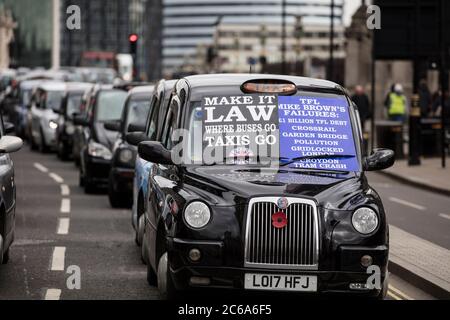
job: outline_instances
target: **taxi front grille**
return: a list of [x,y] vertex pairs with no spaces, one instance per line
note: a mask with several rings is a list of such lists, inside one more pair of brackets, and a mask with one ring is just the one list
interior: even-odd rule
[[[252,200],[249,205],[249,211],[247,217],[246,244],[245,253],[245,265],[251,267],[292,269],[318,270],[318,227],[316,206],[314,202],[306,199],[288,198],[289,205],[286,209],[282,210],[278,208],[277,203],[278,198],[261,198]],[[281,228],[274,227],[272,217],[282,211],[287,219],[286,227]]]

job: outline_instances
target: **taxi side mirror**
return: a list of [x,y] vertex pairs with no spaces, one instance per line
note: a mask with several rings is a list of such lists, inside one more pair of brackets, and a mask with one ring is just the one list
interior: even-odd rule
[[121,125],[121,124],[120,120],[116,121],[108,121],[104,123],[105,130],[106,129],[110,131],[120,131]]
[[147,141],[148,139],[147,135],[143,132],[131,132],[126,135],[126,140],[130,145],[137,146],[142,142]]
[[136,132],[141,132],[145,131],[145,126],[136,124],[135,123],[131,123],[130,125],[129,123],[128,129],[127,127],[129,133]]
[[19,151],[22,147],[23,146],[23,142],[20,138],[12,136],[2,136],[0,140],[0,154],[4,154],[13,153]]
[[172,165],[174,164],[171,157],[171,152],[164,147],[161,142],[155,141],[147,141],[141,142],[138,146],[138,153],[141,158],[147,161],[158,164],[167,165]]
[[15,128],[14,124],[13,124],[9,122],[4,122],[4,130],[6,135],[13,134],[15,133]]
[[74,115],[73,121],[75,125],[84,126],[88,126],[89,124],[88,120],[82,115],[76,115],[75,117]]
[[387,149],[375,149],[371,155],[365,158],[364,163],[364,171],[377,171],[387,169],[393,166],[395,162],[395,155],[394,151]]

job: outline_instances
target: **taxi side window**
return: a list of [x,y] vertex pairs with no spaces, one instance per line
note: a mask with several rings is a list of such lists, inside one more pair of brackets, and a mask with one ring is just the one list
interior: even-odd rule
[[157,126],[158,112],[160,108],[161,101],[159,97],[155,96],[152,101],[150,109],[151,111],[151,116],[147,125],[146,132],[147,137],[152,141],[156,140]]
[[170,105],[169,110],[167,114],[162,138],[162,142],[166,149],[171,150],[174,145],[174,143],[172,139],[173,132],[177,129],[177,116],[176,111],[178,108],[178,101],[176,96],[173,96]]

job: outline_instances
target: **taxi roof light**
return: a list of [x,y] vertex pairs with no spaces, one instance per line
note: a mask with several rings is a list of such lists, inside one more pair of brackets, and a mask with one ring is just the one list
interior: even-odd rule
[[266,93],[286,95],[291,95],[297,93],[297,88],[295,84],[291,82],[283,80],[251,80],[244,83],[241,88],[244,93],[252,94],[253,93]]

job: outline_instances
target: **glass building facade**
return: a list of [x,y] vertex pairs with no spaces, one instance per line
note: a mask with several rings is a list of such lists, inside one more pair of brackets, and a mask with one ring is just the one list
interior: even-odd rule
[[[281,24],[282,18],[282,0],[175,0],[163,0],[163,19],[162,42],[163,74],[171,74],[183,61],[184,57],[195,53],[199,45],[209,45],[212,41],[217,23],[256,24]],[[331,24],[331,0],[286,0],[287,24],[294,24],[297,16],[302,16],[303,24]],[[335,0],[334,16],[336,25],[343,26],[343,20],[344,0]]]
[[51,61],[52,35],[52,0],[0,0],[0,5],[6,10],[10,10],[15,20],[18,24],[14,32],[15,38],[10,47],[12,59],[11,62],[13,66],[38,67],[36,66],[46,67],[50,67]]

